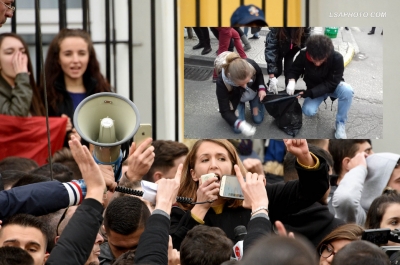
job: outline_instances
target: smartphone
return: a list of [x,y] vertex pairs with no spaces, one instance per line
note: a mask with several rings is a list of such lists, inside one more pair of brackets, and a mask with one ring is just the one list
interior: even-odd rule
[[136,148],[145,140],[152,137],[152,125],[150,124],[140,124],[140,125],[135,135],[134,136],[134,141],[136,145]]
[[222,197],[240,199],[244,199],[240,184],[236,176],[234,175],[225,175],[221,177],[220,187],[220,191],[219,195]]
[[210,173],[208,174],[202,175],[200,178],[200,183],[199,183],[200,185],[209,179],[209,178],[214,177],[219,177],[214,173]]
[[388,228],[386,229],[368,229],[363,232],[362,237],[361,239],[364,240],[368,241],[377,245],[387,244],[389,239],[391,230]]

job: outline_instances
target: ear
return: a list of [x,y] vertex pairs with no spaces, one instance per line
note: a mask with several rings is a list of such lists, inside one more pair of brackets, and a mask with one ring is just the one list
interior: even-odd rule
[[346,157],[342,160],[342,169],[346,170],[347,173],[350,169],[349,166],[349,163],[351,159],[352,158]]
[[162,172],[158,171],[156,171],[153,175],[153,181],[156,182],[162,178],[164,176]]
[[58,241],[60,237],[61,236],[56,236],[55,240],[54,241],[56,245]]
[[107,235],[107,234],[104,224],[101,226],[101,228],[105,235]]
[[199,179],[196,175],[194,169],[190,169],[190,173],[192,178],[196,183],[197,181],[198,183]]
[[49,257],[50,254],[48,253],[46,253],[44,257],[44,260],[43,265],[44,265]]

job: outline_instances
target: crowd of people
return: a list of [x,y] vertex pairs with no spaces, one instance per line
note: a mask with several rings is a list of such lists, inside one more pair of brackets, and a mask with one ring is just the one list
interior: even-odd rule
[[[361,239],[367,229],[398,229],[400,198],[398,182],[400,155],[389,153],[373,153],[370,140],[312,140],[296,139],[284,140],[283,177],[265,171],[262,159],[241,157],[240,144],[224,139],[202,139],[185,143],[147,139],[137,147],[133,142],[128,159],[124,162],[122,179],[116,184],[111,166],[96,164],[88,148],[73,134],[68,147],[56,152],[52,172],[48,164],[41,166],[29,158],[9,157],[0,161],[1,186],[0,197],[0,217],[2,224],[0,235],[0,259],[14,260],[14,264],[259,264],[285,264],[294,259],[300,264],[354,264],[363,258],[372,260],[370,264],[390,264],[389,257],[380,247]],[[154,201],[115,191],[116,185],[143,191],[143,181],[157,182],[157,190]],[[221,180],[224,175],[236,176],[243,194],[243,199],[230,198],[220,193]],[[240,261],[233,247],[238,240],[236,230],[240,225],[248,229],[242,240]],[[396,240],[390,239],[386,242],[379,242],[380,246],[400,246]],[[192,202],[176,201],[177,197],[191,198]],[[14,255],[21,248],[31,255]],[[202,175],[214,174],[203,182]]]
[[[65,146],[53,155],[50,164],[40,165],[33,159],[11,156],[0,160],[0,264],[24,264],[28,265],[57,264],[183,264],[290,264],[294,260],[299,264],[390,264],[389,255],[376,245],[361,239],[366,229],[386,228],[393,230],[398,228],[400,200],[400,155],[391,153],[373,153],[370,140],[321,140],[283,139],[284,152],[279,152],[283,166],[283,177],[265,171],[261,158],[244,158],[240,152],[249,143],[223,139],[201,139],[184,144],[174,141],[146,139],[139,145],[132,143],[123,166],[122,177],[116,182],[112,165],[97,165],[87,145],[73,128],[73,113],[78,103],[91,94],[111,90],[110,86],[101,73],[89,34],[81,30],[63,29],[52,41],[46,58],[45,67],[49,113],[67,119]],[[27,117],[43,115],[43,84],[37,85],[32,76],[32,66],[26,43],[17,34],[3,33],[0,37],[0,101],[2,114]],[[259,68],[253,60],[230,53],[217,80],[220,90],[251,83],[248,101],[235,100],[235,108],[250,100],[254,122],[263,118],[260,103],[266,95],[266,86]],[[335,62],[338,56],[331,53],[300,52],[291,68],[312,62],[315,66],[325,60]],[[229,175],[237,181],[243,196],[238,200],[220,192],[224,177]],[[337,75],[324,93],[311,89],[312,100],[317,100],[346,85],[342,83],[339,65]],[[144,191],[149,182],[156,188],[155,198],[130,195],[121,192],[121,187]],[[12,0],[5,0],[0,7],[0,24],[13,14]],[[228,113],[227,118],[235,130],[253,130]],[[301,74],[292,69],[288,71],[288,85]],[[247,231],[238,241],[237,229],[244,226]],[[400,244],[392,239],[379,245],[395,246]],[[324,46],[324,40],[316,38],[316,44]],[[279,71],[271,73],[271,83],[273,78],[280,75]],[[394,253],[390,258],[395,262],[399,253]],[[227,34],[237,37],[231,29]],[[243,91],[236,91],[242,97]],[[311,76],[309,82],[315,82]]]

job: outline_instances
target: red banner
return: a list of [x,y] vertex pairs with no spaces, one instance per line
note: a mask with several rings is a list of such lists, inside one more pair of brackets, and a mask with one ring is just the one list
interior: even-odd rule
[[[15,156],[29,158],[35,160],[40,165],[47,164],[48,155],[48,147],[46,123],[46,117],[20,117],[4,115],[0,115],[0,160],[9,156]],[[49,118],[51,145],[51,154],[52,154],[63,147],[66,130],[67,118],[55,117]]]

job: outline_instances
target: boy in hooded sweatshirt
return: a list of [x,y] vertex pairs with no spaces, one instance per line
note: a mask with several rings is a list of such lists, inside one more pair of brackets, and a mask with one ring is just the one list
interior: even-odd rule
[[[339,218],[348,223],[354,222],[360,225],[364,225],[366,219],[366,215],[371,204],[374,199],[381,195],[385,188],[388,187],[400,191],[400,165],[399,163],[400,155],[392,153],[377,153],[369,156],[365,159],[367,163],[361,163],[349,171],[344,177],[337,188],[332,199],[332,204],[336,213],[335,217]],[[356,155],[362,160],[363,153],[361,153]]]

